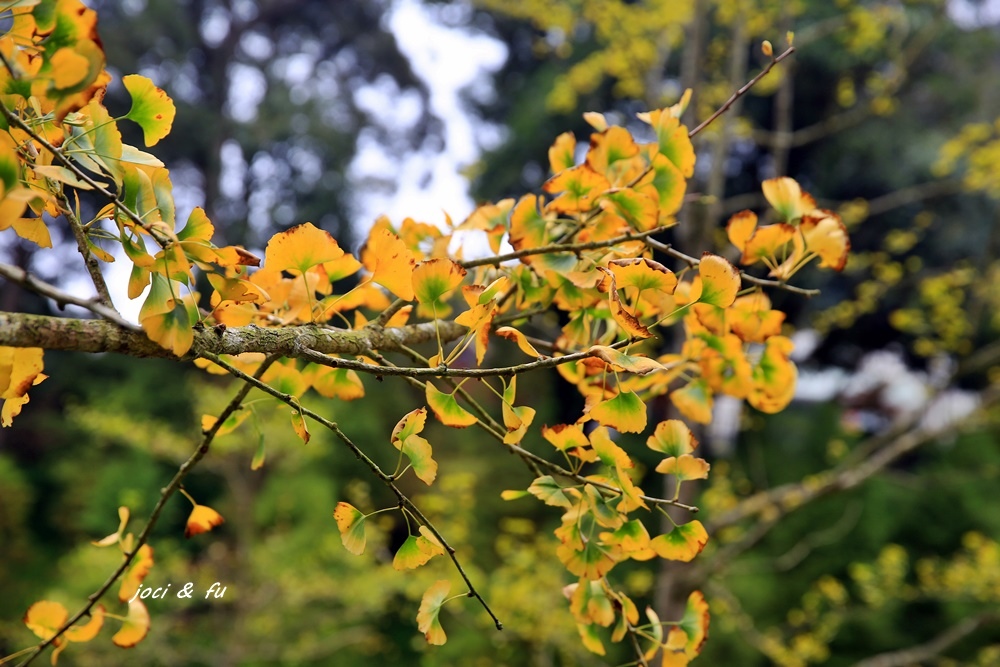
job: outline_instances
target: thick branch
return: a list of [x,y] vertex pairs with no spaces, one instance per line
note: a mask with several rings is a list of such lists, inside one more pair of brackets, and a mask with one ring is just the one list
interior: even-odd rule
[[[252,352],[298,358],[307,350],[329,354],[365,354],[373,350],[401,351],[403,347],[437,340],[434,322],[429,322],[395,328],[380,329],[371,327],[355,331],[315,325],[308,325],[280,328],[263,328],[253,325],[236,328],[216,327],[195,330],[193,347],[183,359],[190,359],[204,353],[231,355]],[[16,313],[0,312],[0,346],[27,347],[93,353],[111,352],[136,357],[177,358],[172,353],[147,338],[142,331],[128,330],[106,321],[64,318]],[[466,327],[442,320],[438,326],[442,342],[456,340],[466,333]]]
[[995,619],[995,615],[981,614],[976,616],[965,619],[949,628],[926,643],[902,650],[883,653],[863,660],[855,664],[854,667],[904,667],[926,662],[938,656],[950,647],[990,621]]

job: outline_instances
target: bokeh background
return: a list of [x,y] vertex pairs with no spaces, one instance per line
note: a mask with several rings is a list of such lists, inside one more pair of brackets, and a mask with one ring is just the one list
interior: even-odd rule
[[[766,63],[759,44],[768,38],[780,53],[791,30],[798,50],[697,139],[698,166],[672,243],[690,253],[729,252],[723,223],[736,210],[762,207],[761,180],[789,174],[849,224],[854,252],[843,274],[806,270],[795,282],[822,289],[821,297],[773,294],[795,334],[800,380],[796,401],[783,413],[767,417],[735,402],[717,401],[715,423],[699,436],[713,472],[695,501],[708,527],[758,494],[792,483],[794,492],[714,531],[708,549],[691,565],[647,563],[616,568],[631,596],[669,617],[693,586],[705,590],[713,611],[710,639],[697,664],[756,666],[1000,665],[1000,425],[994,408],[1000,351],[1000,3],[968,0],[258,0],[127,0],[91,2],[115,77],[138,71],[168,91],[179,108],[173,131],[156,152],[171,170],[180,217],[203,205],[225,241],[260,250],[271,233],[310,220],[356,251],[377,214],[439,223],[465,218],[477,203],[536,191],[548,175],[547,147],[565,129],[585,140],[584,111],[596,110],[640,132],[634,113],[674,103],[690,87],[689,127],[708,116]],[[172,502],[151,539],[156,560],[148,585],[227,585],[224,600],[151,600],[152,633],[128,653],[99,640],[64,652],[63,665],[599,665],[630,660],[624,652],[602,659],[583,650],[559,588],[570,579],[553,555],[558,514],[530,499],[505,504],[499,492],[530,484],[529,473],[491,441],[429,422],[426,435],[443,467],[434,489],[410,488],[463,557],[506,627],[498,634],[476,604],[451,603],[443,614],[449,644],[428,648],[413,619],[427,585],[451,574],[445,561],[397,574],[390,560],[406,529],[385,513],[362,558],[344,551],[331,512],[339,499],[369,510],[392,503],[355,460],[320,431],[303,447],[275,402],[257,397],[252,420],[219,441],[186,485],[199,500],[220,510],[227,522],[210,534],[184,540],[185,501]],[[47,597],[76,608],[117,564],[117,552],[89,545],[115,529],[119,505],[147,517],[163,484],[193,447],[202,414],[220,410],[231,392],[226,381],[169,361],[48,353],[47,374],[13,428],[0,432],[0,657],[35,641],[20,619],[31,602]],[[388,435],[399,416],[422,403],[405,383],[365,379],[367,398],[350,403],[310,402],[392,467]],[[538,407],[537,424],[573,421],[583,404],[552,371],[522,384],[520,398]],[[811,498],[808,490],[825,470],[853,470],[872,451],[915,440],[917,446],[872,477]],[[8,236],[0,240],[0,255],[65,287],[85,289],[86,277]],[[1,284],[0,309],[49,313],[49,305],[9,284]],[[267,465],[249,470],[260,436],[266,439]],[[118,83],[106,104],[124,111],[128,103]],[[125,313],[138,311],[122,293],[115,300]],[[471,233],[467,255],[486,247]],[[524,442],[544,450],[537,432]]]

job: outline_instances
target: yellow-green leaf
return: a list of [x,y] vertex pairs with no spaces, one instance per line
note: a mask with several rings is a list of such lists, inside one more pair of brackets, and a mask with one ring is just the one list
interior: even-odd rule
[[733,304],[740,287],[741,281],[739,271],[727,260],[720,256],[706,252],[703,256],[699,265],[700,286],[701,286],[700,294],[691,293],[691,300],[709,304],[722,308],[727,308]]
[[122,80],[132,99],[132,105],[125,117],[139,124],[143,131],[145,144],[148,148],[169,134],[176,112],[175,106],[169,96],[161,89],[155,86],[151,80],[141,75],[133,74],[124,76]]
[[428,562],[432,556],[426,548],[422,549],[419,544],[419,540],[426,540],[426,538],[409,535],[395,554],[392,565],[395,570],[404,570],[413,569],[421,566]]
[[477,422],[477,418],[459,405],[454,395],[441,392],[429,381],[426,386],[426,399],[438,420],[446,425],[458,428],[464,428]]
[[662,453],[669,457],[677,457],[691,453],[699,444],[686,424],[679,420],[671,419],[660,422],[651,436],[647,439],[646,443],[649,448]]
[[112,637],[112,642],[121,648],[128,648],[136,645],[147,635],[150,625],[150,618],[145,604],[139,598],[129,601],[128,614],[122,626]]
[[676,527],[669,533],[657,536],[650,543],[651,548],[662,558],[684,562],[689,562],[702,551],[708,539],[708,535],[700,521],[695,520],[686,524]]
[[689,454],[685,454],[678,456],[672,456],[665,459],[657,465],[656,471],[660,473],[674,475],[679,482],[697,479],[707,479],[710,466],[704,459],[697,458]]
[[592,408],[588,415],[603,425],[608,426],[625,433],[639,433],[645,429],[647,421],[647,413],[645,403],[632,391],[620,390],[616,397],[599,403]]
[[443,645],[447,638],[439,617],[441,608],[450,592],[450,582],[446,580],[438,580],[424,593],[417,616],[418,629],[425,634],[426,641],[433,645]]
[[352,554],[359,555],[363,553],[366,545],[365,524],[366,516],[350,504],[345,502],[339,502],[335,509],[334,516],[339,529],[344,547]]

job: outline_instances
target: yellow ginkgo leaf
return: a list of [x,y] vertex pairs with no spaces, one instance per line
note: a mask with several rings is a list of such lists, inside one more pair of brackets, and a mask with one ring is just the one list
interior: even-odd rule
[[335,509],[334,516],[340,532],[343,545],[352,554],[359,555],[364,552],[366,544],[365,524],[366,516],[350,504],[345,502],[339,502]]
[[128,614],[121,628],[112,636],[112,642],[121,648],[128,648],[136,645],[148,634],[150,623],[150,618],[145,604],[140,599],[135,599],[129,602]]
[[450,312],[450,307],[446,305],[445,300],[449,293],[459,286],[467,272],[457,263],[449,259],[434,259],[418,263],[412,274],[413,291],[421,307],[419,312],[426,316],[446,317]]
[[[125,602],[132,599],[154,564],[153,549],[147,543],[139,549],[122,578],[118,596],[120,601]],[[131,532],[127,537],[132,538]]]
[[695,520],[686,524],[674,527],[670,533],[660,535],[653,539],[650,544],[651,548],[662,558],[684,562],[689,562],[702,551],[708,539],[708,534],[700,521]]
[[43,350],[39,348],[17,348],[0,346],[0,398],[4,402],[0,418],[0,423],[4,427],[9,427],[14,417],[19,414],[24,404],[28,402],[27,391],[33,386],[44,380],[47,376],[41,372],[43,368]]
[[783,255],[781,251],[794,237],[798,231],[790,224],[780,223],[758,227],[744,245],[743,252],[740,262],[746,265],[751,265],[762,260],[769,260],[772,266],[780,262]]
[[571,168],[575,165],[575,155],[576,141],[572,132],[564,132],[558,136],[549,149],[548,154],[550,165],[551,173],[555,174]]
[[386,288],[398,297],[407,301],[415,299],[412,276],[416,259],[401,239],[386,228],[373,229],[368,241],[368,251],[374,259],[374,268],[372,280]]
[[661,422],[657,425],[653,434],[647,439],[646,443],[649,448],[662,453],[669,457],[677,457],[689,454],[697,447],[698,443],[685,423],[676,419],[669,419]]
[[542,188],[545,192],[558,195],[546,207],[547,212],[571,214],[590,211],[594,206],[597,198],[611,187],[607,178],[596,172],[587,163],[564,171],[557,174],[543,184]]
[[660,109],[638,114],[638,118],[652,126],[657,136],[659,152],[666,157],[678,168],[685,178],[693,176],[696,156],[686,127],[672,114],[670,109]]
[[603,425],[611,427],[621,432],[630,433],[638,433],[645,429],[647,421],[647,413],[646,406],[636,394],[630,391],[621,391],[613,398],[599,403],[590,410],[589,416]]
[[815,201],[812,196],[801,190],[800,186],[794,179],[787,177],[781,177],[767,180],[762,183],[762,189],[766,199],[779,214],[784,222],[793,222],[815,209]]
[[460,314],[454,319],[455,323],[471,328],[475,340],[477,364],[482,364],[488,345],[490,328],[498,309],[493,301],[479,304]]
[[224,523],[224,518],[217,512],[208,506],[198,504],[193,507],[192,511],[187,520],[185,531],[185,537],[189,538],[195,535],[211,531],[215,527]]
[[838,215],[831,211],[818,209],[812,213],[803,216],[800,228],[804,237],[807,250],[817,254],[821,260],[820,266],[830,268],[836,271],[841,271],[846,264],[850,247],[850,242],[847,229]]
[[66,609],[61,603],[44,600],[33,603],[26,612],[23,621],[34,634],[44,640],[51,639],[68,619],[68,613]]
[[90,610],[90,619],[85,623],[81,625],[76,625],[66,630],[63,635],[68,641],[75,642],[86,642],[92,640],[99,632],[103,625],[105,610],[103,605],[98,604]]
[[639,292],[646,290],[653,290],[673,295],[678,282],[675,274],[660,263],[647,258],[632,258],[609,261],[608,267],[615,276],[618,288],[623,289],[631,288]]
[[684,454],[679,456],[672,456],[665,459],[657,465],[656,471],[660,473],[674,475],[678,481],[686,481],[698,479],[707,479],[710,466],[704,459],[694,457],[689,454]]
[[699,423],[706,424],[711,422],[713,403],[713,394],[703,379],[697,379],[689,382],[686,386],[671,393],[670,398],[679,411],[687,418]]
[[296,226],[272,236],[267,245],[265,252],[264,271],[273,272],[284,271],[296,276],[303,274],[315,266],[340,259],[344,254],[338,243],[329,233],[307,222]]
[[132,105],[125,117],[137,123],[143,130],[145,146],[150,147],[169,134],[176,112],[175,105],[166,92],[155,86],[151,80],[138,74],[131,74],[123,77],[122,82],[131,96]]
[[446,425],[458,428],[464,428],[477,422],[477,418],[459,405],[454,394],[445,394],[439,390],[429,381],[426,386],[426,400],[440,422]]
[[542,437],[559,450],[564,451],[575,448],[584,448],[589,447],[588,437],[584,434],[582,425],[576,424],[572,425],[562,424],[558,424],[552,427],[543,426],[542,431]]
[[[538,197],[533,194],[528,194],[521,197],[512,212],[510,224],[509,241],[513,248],[518,251],[541,247],[550,241],[548,221],[538,208]],[[531,264],[534,256],[526,255],[521,258],[521,262],[525,264]]]
[[606,289],[609,296],[609,301],[612,317],[629,337],[636,338],[650,338],[653,334],[644,326],[640,322],[636,316],[625,308],[618,293],[615,275],[612,271],[604,267],[596,267],[600,271],[605,273],[608,279],[598,284],[598,289],[602,291]]
[[422,598],[417,617],[418,629],[425,634],[426,641],[433,645],[443,645],[447,639],[446,634],[440,622],[440,611],[450,591],[450,582],[446,580],[439,580],[426,590]]
[[726,227],[727,235],[731,243],[742,252],[744,250],[746,243],[753,234],[757,226],[758,218],[756,214],[749,210],[743,210],[731,216]]
[[523,333],[513,327],[506,326],[495,329],[495,333],[502,337],[513,341],[517,344],[521,351],[528,355],[536,358],[545,356],[538,352]]
[[699,272],[700,282],[696,282],[690,295],[690,300],[709,304],[722,308],[728,308],[734,301],[741,285],[740,272],[727,260],[721,256],[705,252],[699,264]]
[[645,375],[654,371],[667,370],[666,366],[650,358],[636,355],[627,355],[607,346],[594,345],[587,352],[593,356],[601,359],[617,369],[641,375]]

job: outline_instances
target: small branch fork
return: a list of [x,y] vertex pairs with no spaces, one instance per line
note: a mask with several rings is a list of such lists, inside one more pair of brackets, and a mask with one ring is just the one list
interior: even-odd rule
[[293,409],[317,422],[329,430],[390,489],[397,498],[401,508],[405,507],[410,512],[424,525],[428,528],[445,549],[460,575],[468,587],[469,596],[477,599],[492,619],[497,629],[502,631],[503,625],[474,586],[457,557],[455,548],[449,545],[441,533],[413,502],[403,493],[395,483],[395,477],[386,473],[351,440],[340,428],[337,424],[300,405],[293,396],[278,391],[257,377],[251,376],[233,367],[217,356],[210,354],[203,354],[205,358],[221,366],[228,372],[246,383],[261,390],[288,405]]
[[159,499],[129,553],[125,554],[122,562],[108,578],[100,588],[88,597],[88,602],[75,614],[71,617],[48,639],[40,643],[17,667],[26,667],[49,646],[64,634],[67,630],[84,617],[121,576],[125,572],[140,549],[147,541],[167,502],[180,487],[184,479],[203,457],[207,454],[216,435],[228,417],[238,410],[254,385],[264,373],[278,358],[273,356],[266,359],[257,370],[254,376],[246,376],[249,381],[243,385],[219,416],[214,425],[204,433],[202,441],[191,455],[180,467],[166,487],[161,490]]

